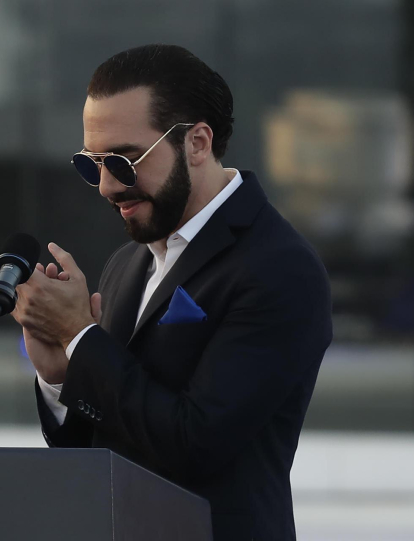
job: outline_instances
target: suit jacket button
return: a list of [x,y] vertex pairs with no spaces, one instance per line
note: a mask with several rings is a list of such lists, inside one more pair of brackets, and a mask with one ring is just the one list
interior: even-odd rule
[[90,409],[90,413],[89,414],[92,419],[95,418],[96,411],[95,410],[92,406]]
[[83,411],[84,409],[84,402],[81,400],[78,401],[78,406],[79,410]]
[[87,414],[89,414],[90,410],[90,405],[86,403],[84,407],[84,412]]
[[102,413],[99,411],[96,412],[96,417],[95,417],[97,421],[101,421],[103,417]]

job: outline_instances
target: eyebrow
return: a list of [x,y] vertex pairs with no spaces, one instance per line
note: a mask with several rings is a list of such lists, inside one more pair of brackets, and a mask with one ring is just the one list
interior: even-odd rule
[[[147,149],[137,144],[131,144],[128,143],[120,145],[110,148],[102,153],[111,152],[115,154],[122,154],[136,152],[140,153],[144,153]],[[84,146],[84,150],[87,152],[93,152],[88,149]]]

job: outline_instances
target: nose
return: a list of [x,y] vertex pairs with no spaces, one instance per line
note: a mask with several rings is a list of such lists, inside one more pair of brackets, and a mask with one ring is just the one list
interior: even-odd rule
[[118,193],[125,192],[128,188],[119,182],[108,170],[103,164],[100,168],[100,178],[99,189],[100,193],[103,197],[111,199],[114,194]]

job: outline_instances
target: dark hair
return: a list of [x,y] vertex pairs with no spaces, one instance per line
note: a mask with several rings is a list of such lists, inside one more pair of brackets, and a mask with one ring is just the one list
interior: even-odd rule
[[[163,133],[178,122],[189,123],[206,122],[213,131],[212,151],[216,160],[220,160],[224,155],[233,130],[233,99],[230,89],[222,77],[194,55],[184,48],[172,45],[154,44],[134,48],[117,54],[100,65],[94,73],[88,87],[88,95],[95,100],[107,97],[141,86],[150,87],[152,94],[152,126]],[[182,144],[186,130],[180,128],[172,131],[168,138],[173,145]]]

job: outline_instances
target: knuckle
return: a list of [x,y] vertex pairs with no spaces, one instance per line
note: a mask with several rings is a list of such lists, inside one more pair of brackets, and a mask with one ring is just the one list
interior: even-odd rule
[[20,318],[20,324],[24,327],[28,329],[30,329],[30,319],[25,316],[27,315],[22,315]]
[[21,311],[21,317],[26,319],[31,318],[32,314],[32,311],[29,306],[25,306]]

